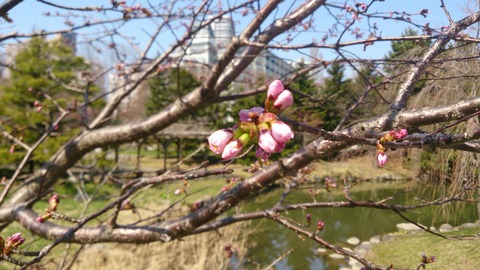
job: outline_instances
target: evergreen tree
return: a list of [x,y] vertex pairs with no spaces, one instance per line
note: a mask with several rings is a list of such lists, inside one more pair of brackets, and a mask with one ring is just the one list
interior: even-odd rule
[[[201,85],[201,82],[190,72],[182,68],[173,68],[160,73],[148,81],[148,85],[151,95],[146,105],[147,109],[147,115],[149,116],[154,114],[165,108],[169,104],[175,100],[190,92]],[[192,114],[188,118],[188,120],[193,120],[198,121],[202,120],[211,122],[213,126],[222,126],[223,117],[221,107],[218,103],[205,109],[201,109]]]
[[[54,102],[65,108],[68,103],[73,103],[74,99],[83,100],[83,93],[67,90],[64,86],[73,83],[78,84],[81,72],[89,68],[83,58],[75,56],[71,48],[64,44],[60,40],[48,41],[41,38],[33,38],[15,58],[11,73],[11,80],[4,86],[0,86],[0,92],[2,96],[0,100],[0,114],[2,118],[2,128],[25,143],[30,145],[39,139],[45,132],[51,128],[53,122],[59,114],[58,109]],[[41,151],[36,151],[32,159],[36,162],[43,162],[64,143],[78,123],[71,125],[63,123],[49,135],[56,138],[49,139],[43,144]],[[25,152],[20,146],[16,146],[12,141],[3,137],[0,142],[0,155],[2,155],[1,165],[21,160]],[[96,88],[91,86],[90,93],[94,95]]]
[[[352,84],[352,103],[358,101],[362,97],[364,93],[367,89],[369,84],[374,84],[378,83],[382,81],[382,77],[377,73],[374,67],[370,66],[362,66],[359,71],[361,72],[353,79]],[[357,108],[352,114],[350,118],[352,120],[356,120],[370,117],[378,104],[382,103],[381,99],[378,94],[374,91],[370,91],[367,96],[363,97],[361,104]],[[377,89],[378,92],[381,89]]]
[[322,104],[319,104],[319,111],[322,122],[321,127],[327,130],[334,130],[339,123],[347,108],[352,103],[351,79],[345,79],[344,71],[345,69],[343,65],[335,63],[327,69],[327,73],[331,76],[325,80],[321,94],[323,100]]
[[[294,102],[293,106],[289,107],[285,113],[289,117],[297,121],[307,123],[313,126],[319,126],[321,122],[320,118],[320,114],[316,105],[316,101],[318,98],[318,94],[320,91],[320,87],[309,74],[303,74],[296,79],[292,84],[286,87],[300,94],[294,94]],[[295,140],[289,142],[289,149],[295,150],[304,145],[315,138],[316,136],[311,134],[307,134],[297,134],[294,139]],[[301,69],[305,67],[305,63],[300,62],[298,69]]]
[[182,68],[173,68],[160,73],[149,81],[148,82],[148,86],[150,90],[151,96],[146,105],[147,107],[147,115],[152,115],[163,109],[167,105],[201,85],[201,84],[194,76],[194,75]]
[[[401,41],[392,41],[391,46],[392,50],[386,58],[388,60],[405,60],[409,61],[419,57],[423,54],[426,49],[430,46],[431,42],[430,40],[421,41],[411,40],[405,40]],[[386,69],[388,73],[392,73],[400,71],[407,68],[408,70],[409,66],[405,66],[399,65],[396,63],[391,66],[387,65]],[[402,35],[404,37],[413,36],[417,36],[418,32],[410,28],[407,28]],[[418,81],[415,85],[413,93],[418,93],[425,85],[425,81]],[[422,75],[422,79],[426,79],[429,74],[425,73]]]
[[[428,48],[432,42],[429,40],[422,41],[410,40],[402,40],[400,41],[392,41],[391,46],[392,51],[389,52],[388,59],[397,59],[403,56],[407,53],[412,51],[414,49],[419,49],[415,55],[419,55],[423,52],[423,48]],[[418,32],[410,28],[408,28],[402,33],[402,37],[417,36]]]
[[[316,120],[314,116],[317,112],[313,107],[314,101],[318,96],[319,90],[320,88],[311,77],[309,74],[303,74],[296,79],[289,87],[297,92],[302,93],[299,95],[295,95],[294,101],[294,105],[287,111],[291,117],[299,121],[307,122],[315,125]],[[300,62],[298,70],[305,67],[305,63]]]

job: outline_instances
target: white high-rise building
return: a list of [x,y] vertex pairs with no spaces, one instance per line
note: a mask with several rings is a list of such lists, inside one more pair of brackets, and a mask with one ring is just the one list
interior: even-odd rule
[[[180,58],[183,66],[198,76],[202,77],[206,75],[210,67],[217,63],[225,51],[226,47],[234,36],[235,32],[234,25],[230,16],[214,22],[208,26],[200,30],[193,38],[190,45],[185,51],[179,50],[173,55]],[[248,83],[263,76],[265,80],[277,79],[294,71],[294,67],[268,50],[264,50],[249,66],[240,76],[237,81],[240,83]]]

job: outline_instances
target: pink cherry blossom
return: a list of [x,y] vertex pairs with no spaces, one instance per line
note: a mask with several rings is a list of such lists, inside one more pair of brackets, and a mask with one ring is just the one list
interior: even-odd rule
[[398,130],[394,135],[395,139],[401,139],[407,136],[408,133],[406,129],[400,129],[402,130]]
[[286,143],[286,142],[294,137],[294,134],[288,125],[281,121],[276,121],[272,123],[271,130],[272,135],[275,140],[280,143]]
[[387,163],[387,159],[388,159],[386,154],[382,152],[379,152],[377,156],[378,164],[378,166],[382,167]]
[[259,138],[259,142],[258,142],[260,147],[267,152],[270,153],[274,152],[278,145],[274,138],[272,136],[271,132],[268,130],[262,130],[260,133]]
[[273,100],[277,99],[280,94],[284,91],[284,87],[281,81],[279,80],[274,80],[269,86],[267,92],[267,98]]
[[256,153],[256,157],[261,159],[263,161],[269,160],[268,159],[270,155],[271,154],[260,147],[257,147]]
[[274,151],[274,152],[279,153],[283,151],[286,146],[286,143],[282,142],[277,142],[277,146]]
[[216,154],[221,154],[224,150],[225,147],[230,141],[233,136],[233,132],[230,130],[224,129],[222,130],[218,130],[211,134],[208,139],[209,145],[210,150]]
[[226,160],[232,159],[239,155],[241,152],[243,148],[243,145],[237,140],[233,140],[235,141],[230,141],[224,148],[222,154],[222,158]]
[[278,97],[275,101],[274,103],[274,107],[280,110],[282,110],[287,107],[293,104],[293,97],[290,91],[288,90],[284,90]]
[[42,216],[38,216],[36,219],[36,221],[40,223],[44,223],[45,221],[44,217]]
[[25,238],[22,237],[21,233],[16,233],[11,236],[6,238],[5,243],[6,248],[9,249],[16,249],[17,247],[25,242]]

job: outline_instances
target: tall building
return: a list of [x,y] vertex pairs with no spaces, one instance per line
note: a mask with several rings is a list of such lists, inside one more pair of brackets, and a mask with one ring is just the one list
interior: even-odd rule
[[27,47],[27,43],[10,43],[5,45],[5,50],[3,55],[2,56],[2,63],[3,67],[1,75],[1,78],[7,80],[11,78],[11,72],[9,68],[8,67],[14,63],[15,59],[15,58],[23,49]]
[[[225,51],[226,47],[234,36],[235,32],[234,25],[230,17],[226,17],[216,21],[202,29],[193,37],[190,45],[185,51],[179,50],[173,55],[180,58],[183,66],[195,74],[201,77],[208,73],[209,68],[213,65],[217,63]],[[294,67],[268,50],[263,50],[240,76],[236,81],[241,84],[244,83],[246,84],[257,78],[262,77],[266,80],[276,79],[294,71]]]

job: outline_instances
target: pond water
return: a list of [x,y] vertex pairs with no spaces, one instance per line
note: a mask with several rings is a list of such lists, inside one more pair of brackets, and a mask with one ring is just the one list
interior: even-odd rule
[[[342,266],[347,266],[346,260],[337,260],[331,259],[325,254],[318,254],[317,249],[323,247],[312,240],[300,238],[297,234],[270,220],[263,219],[251,222],[251,228],[253,232],[249,237],[248,242],[249,248],[247,256],[248,258],[264,267],[268,265],[291,249],[294,249],[292,253],[275,265],[275,269],[279,270],[294,269],[317,269],[321,270],[338,269]],[[360,208],[343,208],[313,209],[294,211],[282,215],[298,222],[305,223],[305,217],[307,213],[311,214],[313,225],[319,220],[325,221],[325,229],[318,235],[329,242],[344,247],[352,247],[345,241],[351,237],[356,237],[365,242],[374,236],[397,231],[396,224],[407,222],[391,211],[358,207]],[[376,201],[387,198],[395,194],[395,198],[386,202],[392,204],[417,204],[422,200],[429,200],[440,197],[443,190],[429,186],[403,181],[393,182],[368,182],[355,185],[351,190],[350,194],[354,200],[367,200]],[[473,222],[479,219],[477,207],[474,203],[444,207],[429,207],[405,213],[410,219],[425,225],[438,227],[445,222],[455,226],[467,222]],[[249,212],[272,207],[277,201],[283,191],[282,187],[267,192],[248,201],[242,208],[242,212]],[[310,188],[292,191],[286,199],[285,204],[312,202],[312,196],[307,192]],[[316,197],[316,201],[345,201],[343,193],[339,190],[329,193],[323,190]],[[232,266],[232,269],[257,269],[257,264],[245,262],[240,266]],[[311,231],[315,230],[315,226],[311,225]],[[406,189],[411,191],[405,193]]]

